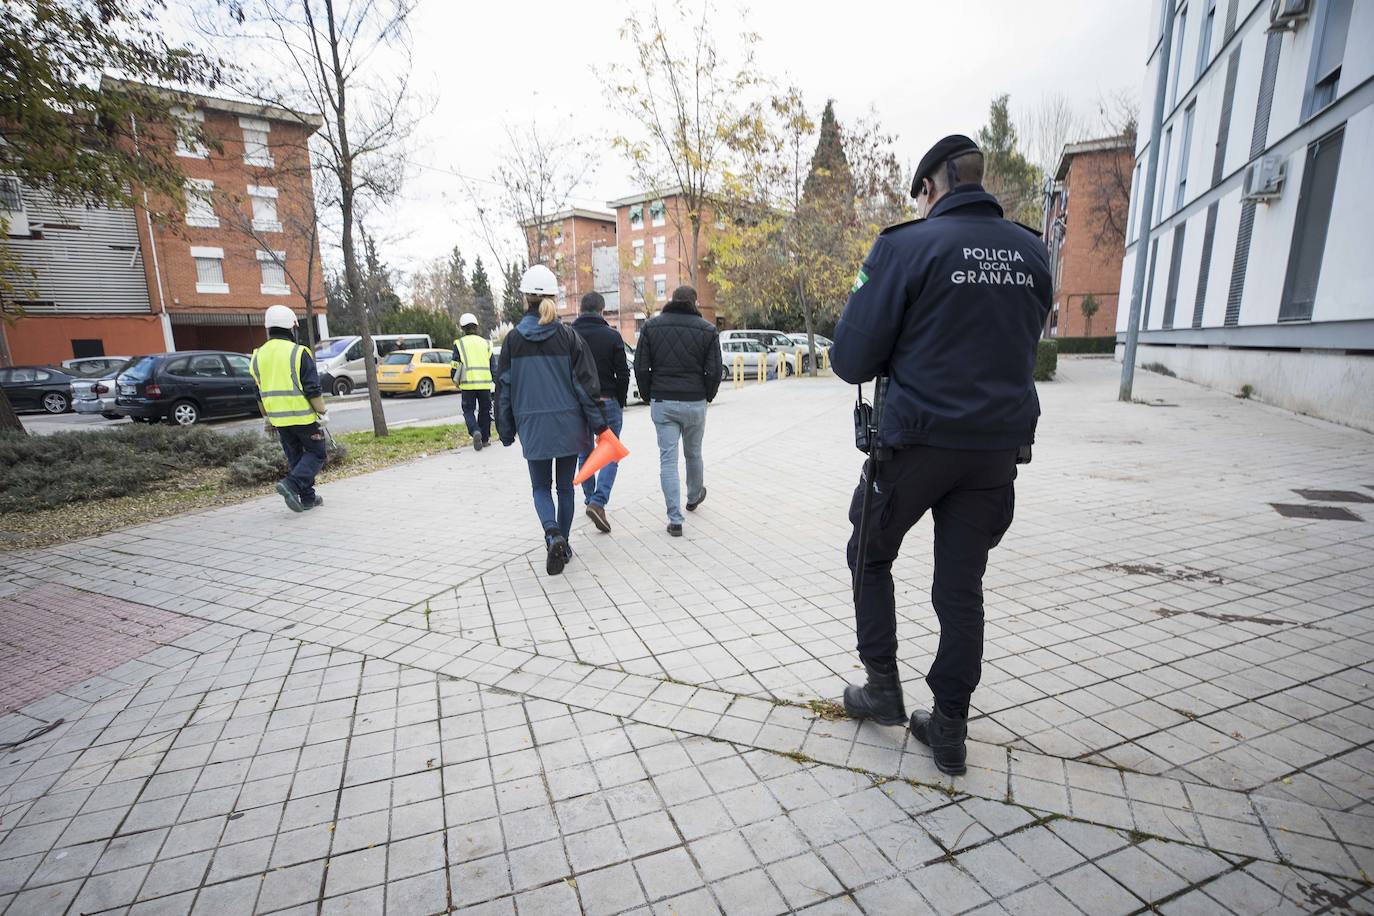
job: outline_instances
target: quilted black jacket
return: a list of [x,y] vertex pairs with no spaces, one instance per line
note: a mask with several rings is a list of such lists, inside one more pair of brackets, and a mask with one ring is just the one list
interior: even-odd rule
[[634,362],[634,369],[640,394],[645,400],[710,401],[716,396],[722,376],[720,347],[716,327],[702,317],[695,307],[687,303],[669,302],[660,314],[646,322],[640,334]]

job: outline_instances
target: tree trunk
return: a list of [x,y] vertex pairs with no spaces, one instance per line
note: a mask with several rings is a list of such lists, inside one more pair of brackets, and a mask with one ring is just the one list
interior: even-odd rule
[[[0,386],[0,432],[26,432],[22,423],[14,410],[4,390]],[[9,348],[7,335],[8,325],[4,315],[0,312],[0,366],[8,367],[13,364]]]
[[366,304],[363,299],[353,234],[354,224],[353,202],[355,190],[353,185],[352,156],[347,129],[348,124],[346,109],[347,87],[339,52],[339,41],[337,32],[333,0],[324,0],[326,13],[329,18],[329,40],[336,94],[335,117],[339,143],[342,240],[346,279],[351,301],[359,308],[361,337],[363,342],[365,371],[375,436],[381,438],[389,434],[377,383],[376,361]]
[[818,375],[814,328],[813,307],[805,294],[803,282],[799,279],[797,285],[797,295],[803,311],[804,325],[808,340],[808,374],[814,378]]
[[689,217],[691,226],[691,256],[689,266],[689,276],[691,284],[697,291],[699,300],[701,291],[697,287],[697,271],[699,254],[700,217],[699,210]]

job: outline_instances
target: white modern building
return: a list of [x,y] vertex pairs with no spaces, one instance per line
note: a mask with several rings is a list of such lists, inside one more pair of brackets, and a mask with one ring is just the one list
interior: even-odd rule
[[[1257,399],[1374,431],[1374,0],[1153,0],[1152,38],[1147,67],[1117,324],[1118,340],[1124,339],[1136,257],[1148,257],[1137,363],[1160,363],[1186,379],[1234,392],[1251,385]],[[1167,3],[1176,3],[1155,200],[1142,200],[1154,101]],[[1139,242],[1145,220],[1153,227],[1147,251]]]

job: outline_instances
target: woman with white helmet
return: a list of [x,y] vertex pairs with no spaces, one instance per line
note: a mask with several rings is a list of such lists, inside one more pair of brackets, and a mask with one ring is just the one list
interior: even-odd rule
[[[534,265],[525,271],[519,287],[527,307],[524,317],[506,337],[499,355],[497,429],[502,445],[511,446],[518,434],[529,471],[535,508],[544,532],[547,556],[546,570],[551,576],[561,573],[572,554],[568,541],[576,506],[573,482],[578,455],[585,451],[591,436],[608,428],[599,403],[600,389],[596,366],[581,337],[556,318],[557,279],[545,265]],[[557,506],[552,495],[556,488]]]

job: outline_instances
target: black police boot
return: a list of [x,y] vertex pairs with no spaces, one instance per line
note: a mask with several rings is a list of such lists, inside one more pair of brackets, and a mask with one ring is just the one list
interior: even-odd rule
[[966,755],[967,719],[947,717],[937,705],[931,713],[921,710],[914,712],[910,721],[910,730],[917,739],[931,749],[936,767],[948,775],[963,775],[966,771]]
[[904,702],[900,679],[895,662],[886,667],[863,661],[868,678],[864,686],[850,685],[845,687],[843,700],[846,711],[852,719],[871,719],[880,725],[899,725],[906,721]]

